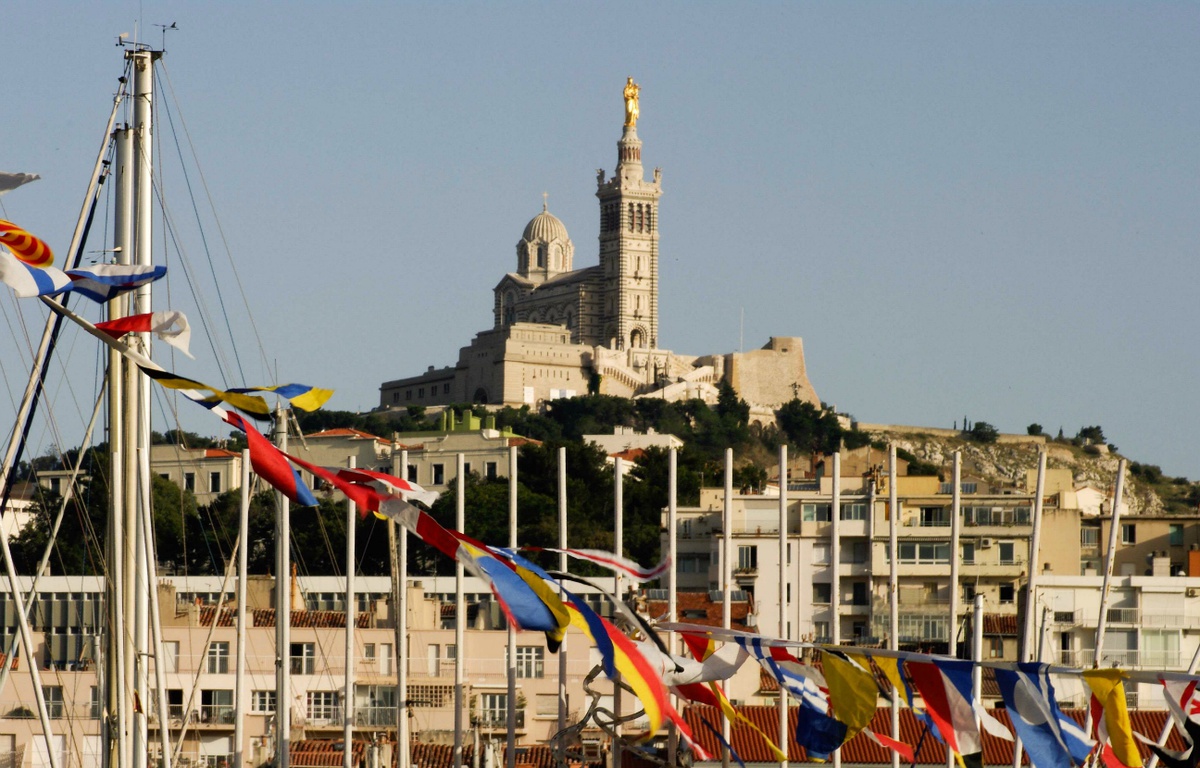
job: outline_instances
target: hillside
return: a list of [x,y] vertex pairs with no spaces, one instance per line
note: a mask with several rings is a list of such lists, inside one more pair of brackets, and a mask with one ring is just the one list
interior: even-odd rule
[[[1071,439],[1057,440],[1044,436],[1000,435],[996,442],[980,442],[955,431],[871,424],[858,426],[877,444],[895,443],[897,447],[928,463],[941,468],[943,478],[948,479],[954,450],[962,451],[962,475],[975,477],[997,487],[1023,486],[1027,470],[1036,470],[1039,450],[1046,448],[1048,468],[1070,468],[1076,484],[1087,484],[1099,490],[1111,492],[1121,456],[1110,451],[1107,445],[1080,445]],[[1128,460],[1123,495],[1129,514],[1200,514],[1200,483],[1164,476],[1157,466]]]

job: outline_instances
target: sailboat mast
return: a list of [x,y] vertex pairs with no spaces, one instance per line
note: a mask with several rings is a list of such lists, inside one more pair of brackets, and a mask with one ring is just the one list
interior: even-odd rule
[[[109,497],[110,510],[106,539],[107,587],[106,609],[109,629],[106,642],[104,685],[108,716],[106,723],[106,768],[128,765],[129,709],[126,680],[127,648],[125,641],[125,612],[126,578],[124,544],[126,538],[125,491],[126,487],[124,406],[127,362],[117,350],[109,349],[108,429],[110,467]],[[132,167],[132,133],[126,125],[114,132],[115,212],[113,250],[117,263],[127,264],[132,250],[133,172]],[[107,315],[110,320],[125,317],[128,298],[121,294],[107,303]]]
[[[124,453],[135,482],[126,486],[126,533],[126,544],[133,552],[125,557],[126,563],[133,565],[132,602],[134,625],[131,639],[134,700],[138,704],[134,719],[134,741],[129,764],[133,768],[146,768],[148,753],[148,722],[145,709],[149,704],[148,665],[150,657],[149,628],[150,615],[149,590],[154,587],[149,583],[146,539],[150,534],[137,503],[150,504],[150,498],[139,499],[134,489],[149,489],[148,462],[139,461],[139,456],[150,456],[150,401],[149,380],[134,366],[129,366],[131,377],[126,394],[131,420],[126,438],[137,447]],[[153,82],[154,63],[161,55],[160,51],[136,50],[127,54],[132,61],[134,83],[133,102],[133,138],[135,183],[134,200],[136,207],[134,264],[149,267],[153,262]],[[152,306],[150,285],[146,284],[133,291],[131,310],[133,314],[149,313]],[[149,333],[139,333],[131,345],[149,358],[151,354]]]

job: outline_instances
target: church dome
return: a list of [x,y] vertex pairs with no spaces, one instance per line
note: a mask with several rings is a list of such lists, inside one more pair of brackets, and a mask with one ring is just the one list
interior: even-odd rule
[[568,241],[569,239],[565,226],[558,218],[548,212],[544,205],[543,211],[533,218],[525,227],[522,239],[527,242],[539,242],[548,243],[555,240]]

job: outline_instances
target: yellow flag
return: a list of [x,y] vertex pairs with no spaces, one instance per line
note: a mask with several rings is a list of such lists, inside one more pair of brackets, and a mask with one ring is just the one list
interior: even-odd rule
[[1127,708],[1123,680],[1128,677],[1122,669],[1093,669],[1083,671],[1084,680],[1103,708],[1104,724],[1114,754],[1122,763],[1130,768],[1141,768],[1142,762],[1135,738],[1133,734]]
[[869,725],[877,706],[878,689],[872,674],[862,667],[836,654],[825,651],[822,655],[825,679],[829,690],[829,699],[833,716],[847,726],[846,741]]

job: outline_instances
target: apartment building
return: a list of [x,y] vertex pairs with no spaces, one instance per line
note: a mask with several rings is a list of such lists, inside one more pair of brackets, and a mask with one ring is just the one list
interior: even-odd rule
[[[235,680],[237,643],[235,581],[223,585],[220,577],[167,577],[160,581],[164,670],[171,742],[182,740],[183,766],[232,766],[235,710],[244,711],[247,766],[268,762],[275,748],[276,664],[289,663],[291,673],[290,708],[293,739],[340,739],[343,731],[343,699],[347,662],[354,677],[353,719],[356,740],[393,741],[397,722],[395,628],[388,577],[358,578],[354,659],[345,656],[344,580],[334,577],[299,577],[295,581],[290,647],[281,655],[275,645],[274,579],[260,576],[248,581],[247,688],[244,701],[236,700]],[[103,579],[96,577],[43,577],[32,621],[37,664],[64,766],[99,765],[102,741],[101,634],[104,618]],[[505,740],[508,707],[516,709],[518,743],[542,743],[557,731],[559,657],[548,652],[542,633],[519,633],[516,651],[517,696],[512,703],[507,696],[507,626],[486,585],[468,578],[463,607],[466,613],[464,721],[481,743]],[[409,727],[415,743],[452,743],[454,736],[455,592],[452,578],[410,579],[408,595],[408,679]],[[48,765],[26,660],[19,651],[7,656],[11,674],[0,696],[0,757],[20,756],[16,765]],[[574,722],[591,702],[583,696],[582,681],[595,665],[590,645],[574,638],[561,650],[566,660],[569,721]],[[17,648],[15,604],[6,595],[0,598],[4,652]],[[156,754],[160,720],[156,701],[143,702],[149,719],[151,751]],[[611,685],[601,680],[595,685],[611,708]],[[156,660],[150,661],[149,675],[154,680]],[[30,589],[30,579],[22,577],[22,590]]]

